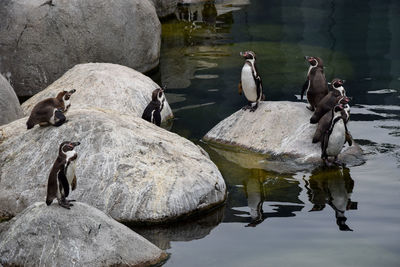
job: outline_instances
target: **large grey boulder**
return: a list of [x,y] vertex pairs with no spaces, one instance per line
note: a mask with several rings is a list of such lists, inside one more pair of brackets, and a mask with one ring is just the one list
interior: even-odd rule
[[92,109],[68,110],[68,122],[59,127],[35,127],[27,132],[25,123],[27,118],[15,121],[0,128],[0,216],[14,216],[31,204],[45,199],[48,176],[58,152],[59,143],[66,140],[80,141],[81,145],[77,149],[78,157],[76,161],[77,188],[69,197],[86,203],[99,209],[120,221],[155,223],[178,219],[182,216],[209,209],[223,202],[226,197],[226,186],[223,178],[217,167],[208,157],[206,152],[188,140],[145,121],[138,117],[123,115],[117,112]]
[[[268,169],[269,167],[273,170],[278,170],[283,167],[279,162],[286,162],[288,168],[296,169],[302,165],[315,165],[321,163],[321,152],[320,143],[312,144],[312,138],[316,129],[317,125],[308,123],[313,113],[307,109],[305,103],[282,101],[274,102],[261,102],[258,108],[255,112],[240,110],[230,116],[219,123],[202,138],[211,144],[225,145],[227,147],[244,149],[261,154],[268,155],[265,161],[255,163],[251,160],[244,159],[239,161],[241,165],[245,165],[250,162],[251,167],[262,165]],[[356,165],[364,162],[361,149],[354,141],[352,147],[346,145],[339,156],[339,160],[350,165]],[[233,159],[238,162],[237,153],[225,153],[225,150],[217,147],[215,150],[223,154],[228,159]]]
[[154,5],[156,9],[157,14],[160,18],[165,17],[174,13],[177,7],[179,0],[150,0]]
[[[151,100],[152,91],[159,86],[148,77],[137,71],[121,65],[105,63],[90,63],[77,65],[67,72],[60,78],[44,90],[24,102],[22,106],[24,113],[28,116],[35,105],[40,101],[49,97],[55,97],[60,91],[76,89],[76,91],[71,98],[71,105],[70,110],[86,108],[92,108],[104,110],[112,110],[124,114],[141,117],[144,110]],[[172,110],[166,100],[162,113],[162,119],[166,120],[173,117]]]
[[70,211],[58,206],[48,206],[43,202],[37,202],[26,209],[20,214],[9,222],[8,227],[0,236],[0,265],[11,266],[115,266],[152,266],[166,259],[167,254],[145,239],[122,224],[117,222],[99,210],[83,203],[76,202]]
[[0,115],[1,113],[0,120],[0,125],[6,124],[17,119],[22,117],[23,113],[17,97],[13,89],[7,80],[0,74]]
[[40,91],[76,64],[90,62],[103,62],[116,63],[133,68],[141,72],[145,72],[154,69],[159,63],[161,36],[161,26],[154,7],[148,0],[55,0],[51,1],[43,0],[9,0],[0,2],[0,15],[1,19],[0,30],[0,73],[11,72],[11,82],[18,96],[30,96]]

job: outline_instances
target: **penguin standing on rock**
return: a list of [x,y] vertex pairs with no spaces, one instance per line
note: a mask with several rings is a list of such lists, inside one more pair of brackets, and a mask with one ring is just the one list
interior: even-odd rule
[[70,98],[72,94],[77,91],[74,88],[73,90],[60,92],[55,98],[48,98],[38,103],[34,106],[32,110],[29,118],[27,122],[27,129],[30,129],[34,127],[34,125],[39,124],[40,126],[44,126],[50,124],[58,127],[59,126],[66,122],[66,118],[64,114],[70,106]]
[[241,75],[241,80],[239,84],[239,95],[243,91],[245,96],[248,101],[248,105],[242,108],[245,110],[250,109],[250,112],[254,112],[257,109],[259,101],[264,100],[265,96],[263,94],[262,81],[257,70],[256,65],[256,54],[252,51],[247,51],[245,52],[240,52],[240,55],[245,58],[245,62],[242,68]]
[[304,91],[306,93],[307,99],[310,105],[306,107],[313,112],[324,96],[328,94],[328,89],[324,72],[322,59],[318,57],[312,57],[306,56],[305,59],[309,62],[310,66],[307,75],[307,79],[303,86],[301,93],[301,100],[303,100]]
[[74,200],[67,200],[66,198],[68,197],[70,189],[75,190],[77,182],[75,171],[75,161],[77,157],[77,152],[73,149],[81,143],[77,142],[73,142],[67,141],[60,144],[59,149],[58,157],[54,163],[49,175],[48,180],[46,203],[49,206],[56,197],[59,205],[67,209],[70,209],[70,206],[74,206],[69,202],[76,201]]
[[322,149],[321,157],[326,165],[330,166],[331,165],[328,159],[330,157],[334,157],[335,161],[334,160],[335,164],[340,164],[337,162],[337,158],[341,151],[346,140],[346,128],[343,116],[342,115],[342,111],[344,108],[342,104],[338,104],[329,112],[324,115],[320,120],[316,131],[313,139],[313,143],[321,142],[321,151]]
[[323,97],[321,101],[317,105],[313,115],[310,120],[310,123],[313,124],[318,123],[319,119],[327,112],[331,110],[334,106],[340,102],[342,104],[346,104],[351,100],[346,96],[346,92],[343,86],[344,81],[340,79],[336,78],[331,82],[331,85],[332,89],[329,93]]
[[141,118],[158,126],[162,125],[161,124],[161,112],[164,106],[165,98],[166,100],[164,92],[167,86],[163,86],[163,88],[159,88],[154,90],[152,93],[152,100],[147,106],[144,111]]

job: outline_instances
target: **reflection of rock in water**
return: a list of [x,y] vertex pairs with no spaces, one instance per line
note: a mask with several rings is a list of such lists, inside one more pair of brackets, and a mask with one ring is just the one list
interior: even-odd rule
[[350,175],[350,170],[347,168],[319,168],[314,170],[308,181],[306,181],[307,194],[308,194],[310,202],[313,203],[313,208],[309,211],[319,211],[324,209],[327,203],[335,211],[336,223],[341,231],[353,231],[346,223],[345,211],[348,210],[357,209],[357,202],[351,202],[351,196],[354,186],[354,181]]
[[221,207],[207,214],[197,218],[194,218],[190,220],[182,221],[175,223],[164,225],[145,227],[131,227],[134,231],[141,235],[160,248],[164,250],[171,248],[170,241],[190,241],[203,238],[210,234],[211,230],[217,226],[223,219],[224,213],[224,207]]

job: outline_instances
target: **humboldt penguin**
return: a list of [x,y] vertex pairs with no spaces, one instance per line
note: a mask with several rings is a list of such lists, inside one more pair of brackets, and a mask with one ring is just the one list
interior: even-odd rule
[[245,110],[250,109],[250,112],[254,112],[257,109],[259,101],[264,100],[265,96],[263,94],[262,81],[257,70],[256,63],[256,54],[252,51],[247,51],[245,52],[240,52],[240,55],[245,58],[245,62],[241,72],[241,79],[239,83],[239,95],[243,91],[245,96],[248,101],[248,105],[242,108]]
[[64,114],[68,109],[71,105],[70,100],[71,95],[76,91],[74,88],[73,90],[60,92],[55,98],[48,98],[41,101],[34,106],[32,110],[29,118],[26,124],[28,129],[34,128],[34,125],[39,124],[40,126],[44,126],[50,124],[56,126],[61,126],[65,121],[66,123],[66,118]]
[[66,141],[60,144],[59,149],[58,156],[54,163],[49,175],[48,180],[46,203],[48,205],[50,205],[56,197],[59,205],[67,209],[70,209],[70,206],[74,206],[70,203],[75,200],[67,200],[68,194],[69,196],[70,189],[75,190],[77,182],[75,172],[75,161],[77,157],[77,152],[73,149],[77,146],[81,144],[78,142],[74,142]]
[[152,93],[152,100],[147,106],[144,111],[141,118],[158,126],[162,125],[161,124],[161,112],[164,106],[165,98],[166,100],[164,92],[166,90],[166,86],[163,86],[163,88],[159,88],[154,90]]
[[322,149],[321,157],[326,165],[330,166],[329,157],[334,157],[335,162],[337,165],[337,157],[340,153],[346,140],[346,128],[344,120],[342,116],[343,104],[338,104],[329,112],[324,115],[320,120],[316,131],[313,138],[313,143],[321,142],[321,151]]
[[327,112],[332,109],[335,105],[339,103],[346,104],[349,102],[349,98],[346,96],[346,92],[343,86],[344,81],[340,79],[336,78],[331,82],[331,85],[332,89],[329,93],[323,97],[317,105],[313,115],[310,120],[310,123],[313,124],[318,123],[319,119]]
[[310,105],[306,107],[313,112],[316,107],[323,97],[328,94],[328,89],[325,77],[323,66],[323,62],[321,58],[317,57],[312,57],[306,56],[305,58],[310,64],[307,75],[307,79],[302,88],[301,95],[301,100],[303,100],[304,91],[306,93],[307,99]]

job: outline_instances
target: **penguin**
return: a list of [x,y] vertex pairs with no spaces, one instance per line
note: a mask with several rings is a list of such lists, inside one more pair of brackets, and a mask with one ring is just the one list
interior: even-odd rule
[[144,111],[141,118],[158,126],[162,125],[161,124],[161,112],[164,106],[165,98],[166,100],[164,92],[166,90],[166,86],[162,87],[164,88],[159,88],[154,90],[152,93],[152,100],[147,106]]
[[338,104],[329,112],[324,115],[320,120],[316,131],[313,138],[313,143],[321,142],[321,157],[324,162],[327,166],[331,165],[329,162],[329,157],[334,157],[335,161],[334,162],[338,164],[337,160],[337,156],[339,155],[346,140],[346,128],[344,120],[342,116],[343,104]]
[[311,125],[312,124],[316,124],[323,115],[330,110],[337,104],[339,103],[346,104],[349,102],[349,98],[346,96],[346,92],[343,86],[344,81],[340,79],[336,78],[332,80],[331,84],[332,90],[326,95],[325,95],[317,105],[313,115],[310,120]]
[[66,141],[60,144],[58,156],[54,163],[49,175],[48,180],[46,203],[49,207],[56,197],[59,205],[67,209],[70,209],[70,206],[74,206],[69,202],[76,201],[74,200],[67,200],[70,190],[70,185],[72,190],[75,190],[77,182],[75,172],[75,161],[77,157],[77,152],[73,149],[77,146],[81,144],[78,142],[74,142]]
[[306,56],[305,59],[309,62],[310,66],[307,75],[307,79],[302,88],[301,95],[301,100],[303,100],[304,91],[306,93],[307,99],[310,105],[306,107],[313,112],[316,107],[323,97],[328,94],[328,89],[324,72],[322,59],[318,57],[312,57]]
[[26,124],[28,129],[34,128],[34,125],[39,124],[40,126],[44,126],[50,124],[58,127],[59,126],[66,122],[66,118],[64,114],[69,108],[71,104],[70,99],[71,95],[76,91],[74,88],[73,90],[60,92],[55,98],[48,98],[36,104],[32,110],[29,118]]
[[245,96],[248,101],[248,105],[242,108],[245,110],[250,109],[250,112],[254,112],[257,108],[260,101],[265,99],[263,92],[262,81],[257,70],[256,63],[256,54],[252,51],[247,51],[245,52],[240,52],[240,55],[245,58],[245,62],[242,68],[241,75],[241,79],[239,83],[239,94],[241,95],[243,91]]

